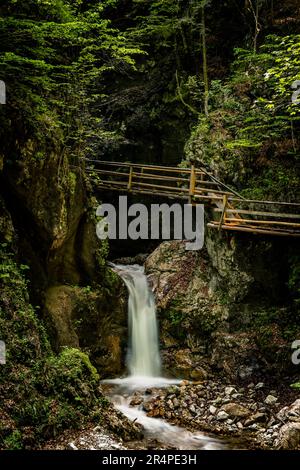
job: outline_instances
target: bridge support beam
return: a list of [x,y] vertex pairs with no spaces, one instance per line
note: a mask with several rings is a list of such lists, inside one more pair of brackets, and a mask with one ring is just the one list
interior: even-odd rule
[[196,181],[196,176],[195,167],[196,166],[192,165],[190,171],[190,179],[189,196],[189,202],[191,205],[195,191]]

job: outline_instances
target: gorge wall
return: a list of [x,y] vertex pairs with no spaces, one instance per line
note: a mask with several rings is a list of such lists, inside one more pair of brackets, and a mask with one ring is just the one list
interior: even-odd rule
[[[265,4],[260,17],[261,28],[254,53],[254,19],[247,2],[206,2],[209,90],[209,117],[204,112],[203,58],[199,26],[202,20],[201,11],[193,2],[161,1],[90,2],[86,5],[57,2],[50,7],[48,2],[32,0],[24,3],[10,1],[0,7],[2,44],[0,79],[7,83],[8,104],[0,107],[0,338],[7,344],[7,364],[0,371],[0,446],[6,448],[30,448],[70,427],[79,426],[88,419],[108,423],[107,414],[112,413],[99,386],[99,378],[119,375],[125,371],[124,359],[127,341],[127,293],[121,281],[106,265],[109,245],[96,239],[97,175],[89,180],[85,173],[85,157],[173,164],[187,163],[191,160],[208,165],[216,175],[246,196],[296,201],[299,194],[299,123],[283,104],[290,101],[290,82],[297,74],[299,7],[297,0]],[[205,248],[199,253],[186,252],[181,242],[162,243],[151,255],[149,245],[130,246],[130,253],[147,252],[146,268],[157,297],[164,359],[167,371],[196,380],[217,374],[229,379],[251,381],[253,376],[267,374],[298,378],[299,371],[290,362],[290,343],[299,337],[299,246],[290,241],[227,235],[207,232]],[[288,48],[291,52],[288,80],[279,74]],[[262,78],[274,68],[284,89],[279,94],[276,78],[267,84]],[[129,433],[123,420],[114,425],[125,435]],[[118,249],[118,257],[127,255],[127,247]],[[103,193],[100,197],[106,202],[110,195]],[[281,39],[266,39],[271,33]],[[275,56],[282,60],[276,69]]]

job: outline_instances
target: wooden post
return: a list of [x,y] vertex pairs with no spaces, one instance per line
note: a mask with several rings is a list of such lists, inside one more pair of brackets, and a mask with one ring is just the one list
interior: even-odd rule
[[131,191],[132,184],[133,174],[133,168],[131,165],[129,175],[128,185],[127,187],[128,191]]
[[189,201],[190,205],[192,203],[192,199],[194,195],[195,191],[196,179],[195,167],[193,164],[191,167],[190,179],[189,196]]
[[228,201],[228,196],[226,193],[223,197],[223,208],[219,224],[219,232],[222,228],[224,217],[226,218],[226,212]]

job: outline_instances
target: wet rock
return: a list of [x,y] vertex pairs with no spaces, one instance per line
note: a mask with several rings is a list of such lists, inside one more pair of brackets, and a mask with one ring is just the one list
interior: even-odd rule
[[280,430],[278,438],[275,443],[276,449],[289,450],[300,450],[300,423],[295,422],[291,422],[284,425]]
[[143,401],[144,400],[140,397],[134,397],[130,402],[130,406],[139,406]]
[[271,405],[275,404],[278,400],[278,398],[273,395],[271,395],[271,394],[267,396],[265,400],[265,402],[267,405]]
[[241,418],[246,417],[250,414],[250,410],[241,405],[240,405],[236,403],[229,403],[227,404],[226,404],[222,407],[225,412],[231,417],[237,417]]
[[153,404],[150,402],[144,402],[143,405],[143,410],[147,412],[151,411],[153,408]]
[[180,383],[180,387],[184,388],[185,387],[188,385],[189,385],[190,382],[187,380],[182,380]]
[[119,264],[127,265],[131,265],[135,264],[142,265],[144,264],[149,255],[144,253],[141,253],[133,257],[122,257],[114,260],[114,263]]

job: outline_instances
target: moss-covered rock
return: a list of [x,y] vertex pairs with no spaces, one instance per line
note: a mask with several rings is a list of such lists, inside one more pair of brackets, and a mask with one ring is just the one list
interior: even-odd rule
[[299,312],[288,298],[287,284],[288,276],[288,254],[284,252],[280,241],[251,240],[212,232],[207,234],[206,247],[199,253],[185,251],[185,242],[164,242],[146,261],[146,269],[156,297],[161,328],[161,339],[166,367],[174,373],[191,378],[193,370],[204,368],[206,372],[222,373],[231,379],[249,379],[254,375],[269,372],[273,374],[284,374],[296,372],[291,360],[291,343],[300,336],[299,323]]
[[[110,431],[128,438],[136,438],[140,431],[137,427],[131,426],[128,421],[115,411],[105,398],[100,387],[99,376],[104,374],[98,363],[99,374],[91,362],[88,355],[78,349],[82,340],[81,336],[89,327],[97,330],[92,338],[99,340],[102,350],[106,347],[111,355],[111,367],[120,367],[119,339],[113,340],[114,331],[109,323],[101,338],[99,325],[103,314],[100,309],[94,318],[89,317],[91,310],[86,310],[87,320],[83,318],[79,329],[78,315],[82,313],[78,305],[82,301],[81,306],[90,304],[94,295],[93,301],[97,304],[96,294],[84,293],[79,289],[64,286],[50,289],[47,302],[48,307],[55,316],[56,333],[60,342],[60,351],[56,354],[52,350],[47,332],[54,332],[50,327],[46,330],[38,309],[30,304],[28,292],[28,284],[24,275],[27,267],[19,264],[7,246],[2,244],[0,248],[0,338],[6,344],[6,364],[0,364],[0,448],[9,449],[37,448],[46,440],[54,437],[67,428],[79,428],[89,421],[106,426]],[[104,305],[101,295],[98,300],[98,306]],[[99,347],[96,341],[93,347]],[[106,366],[110,362],[103,360]]]
[[45,320],[51,335],[53,346],[57,352],[64,346],[73,347],[80,347],[89,352],[94,363],[103,375],[112,376],[121,373],[123,366],[124,348],[127,341],[126,294],[125,289],[117,278],[115,287],[106,288],[102,287],[94,288],[88,287],[84,288],[67,286],[55,286],[48,289],[45,298]]

